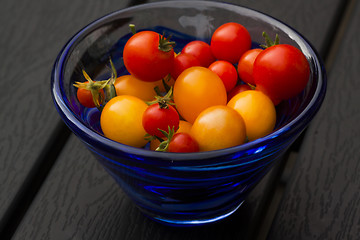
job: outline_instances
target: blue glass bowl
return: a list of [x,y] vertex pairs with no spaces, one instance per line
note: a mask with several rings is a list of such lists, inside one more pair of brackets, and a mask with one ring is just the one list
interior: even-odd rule
[[[181,225],[202,224],[217,221],[233,213],[243,202],[247,195],[263,177],[306,127],[319,109],[326,91],[326,76],[323,64],[311,44],[292,28],[277,20],[254,10],[223,3],[199,1],[171,1],[135,6],[112,13],[93,22],[74,35],[61,51],[54,65],[52,76],[51,89],[56,108],[64,122],[86,145],[94,154],[106,170],[111,174],[121,187],[143,212],[151,218],[168,224]],[[113,59],[119,75],[127,73],[122,60],[122,49],[126,41],[131,35],[128,25],[133,22],[139,30],[149,29],[170,35],[177,42],[177,52],[189,41],[199,39],[209,42],[213,31],[223,23],[235,21],[242,24],[250,31],[254,46],[264,42],[261,32],[265,31],[271,36],[279,35],[282,43],[291,44],[302,50],[310,63],[311,75],[306,89],[296,97],[282,103],[277,107],[278,117],[275,131],[267,136],[239,146],[214,151],[182,154],[156,152],[145,149],[136,148],[118,143],[104,137],[99,126],[99,113],[97,109],[85,109],[78,103],[73,85],[75,81],[84,81],[81,70],[84,69],[94,79],[105,79],[110,77],[109,64],[109,56]]]

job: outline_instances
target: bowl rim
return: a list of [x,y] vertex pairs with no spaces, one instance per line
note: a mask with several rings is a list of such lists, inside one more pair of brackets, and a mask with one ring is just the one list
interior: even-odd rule
[[[223,2],[201,1],[190,1],[184,0],[182,1],[164,1],[137,5],[115,11],[105,15],[93,21],[84,27],[70,38],[58,55],[54,64],[51,76],[51,91],[53,100],[58,111],[69,128],[77,128],[75,132],[80,131],[86,135],[78,137],[86,143],[90,140],[114,151],[119,151],[128,153],[139,159],[150,157],[151,158],[179,161],[189,159],[193,161],[221,156],[248,150],[258,147],[269,142],[273,139],[282,137],[291,131],[298,122],[305,126],[310,121],[318,110],[325,96],[327,79],[324,65],[319,55],[316,50],[307,39],[294,29],[281,21],[262,12],[250,8]],[[315,70],[317,70],[318,80],[315,91],[310,101],[303,111],[292,120],[280,128],[265,136],[256,140],[232,147],[210,151],[191,153],[180,153],[158,152],[146,149],[134,147],[117,142],[107,138],[86,126],[75,116],[70,108],[62,98],[62,91],[59,83],[61,82],[64,74],[63,71],[67,61],[67,57],[73,46],[79,42],[90,29],[99,24],[106,21],[119,14],[130,11],[144,9],[144,8],[174,5],[175,3],[182,6],[185,4],[198,5],[202,5],[206,4],[213,7],[230,8],[234,12],[234,8],[239,11],[248,12],[263,20],[266,19],[277,25],[283,32],[291,32],[297,39],[301,40],[300,49],[306,48],[314,59]]]

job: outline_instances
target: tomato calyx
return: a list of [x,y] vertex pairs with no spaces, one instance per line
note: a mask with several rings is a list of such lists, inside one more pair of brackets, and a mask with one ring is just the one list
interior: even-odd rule
[[167,37],[166,37],[163,35],[159,34],[159,43],[158,48],[160,51],[167,52],[171,51],[176,44],[174,41],[170,41],[171,36]]
[[[116,91],[114,86],[115,80],[117,77],[117,73],[113,63],[111,59],[110,58],[111,72],[111,76],[109,79],[105,80],[96,81],[92,80],[85,70],[82,70],[83,75],[87,82],[76,82],[72,85],[75,87],[83,89],[88,90],[90,91],[92,95],[93,101],[96,107],[101,111],[106,103],[111,99],[116,96]],[[102,89],[105,93],[105,97],[101,92]]]
[[115,85],[115,81],[117,78],[117,72],[115,67],[111,59],[111,57],[109,60],[110,64],[111,76],[108,80],[108,82],[104,88],[105,92],[106,92],[105,97],[106,97],[105,102],[107,102],[109,101],[117,95],[116,92]]
[[[161,79],[163,87],[167,94],[169,92],[171,87],[167,84],[171,81],[171,76],[169,73],[166,77]],[[160,96],[164,95],[162,91],[160,90],[159,86],[155,86],[154,89],[155,93],[159,96]]]
[[[164,36],[164,32],[163,35],[159,34],[159,43],[158,48],[160,51],[167,52],[171,51],[176,44],[174,41],[170,41],[171,36],[167,37]],[[130,31],[131,31],[134,36],[137,32],[134,24],[129,24]]]
[[108,84],[109,80],[97,81],[96,82],[91,79],[85,71],[86,70],[82,70],[83,75],[87,81],[88,82],[76,82],[72,85],[78,88],[85,89],[90,91],[92,95],[93,101],[95,105],[98,109],[101,109],[101,105],[105,99],[104,98],[102,94],[100,94],[100,90],[106,88],[104,87]]
[[278,45],[280,42],[278,34],[276,34],[274,42],[271,38],[270,38],[268,34],[264,31],[262,34],[263,38],[264,36],[265,42],[265,44],[266,45],[262,44],[259,46],[265,49],[268,48],[272,46]]
[[147,102],[146,102],[149,106],[158,103],[160,107],[160,108],[165,109],[169,108],[168,107],[168,105],[175,105],[175,103],[173,101],[173,89],[171,86],[169,90],[166,94],[167,95],[161,96],[159,95],[155,96],[155,100]]
[[162,132],[166,139],[167,140],[159,139],[160,143],[158,147],[154,150],[156,151],[167,152],[169,147],[169,145],[175,133],[175,130],[173,126],[172,130],[169,125],[168,128],[168,132],[165,131],[161,129],[157,129]]

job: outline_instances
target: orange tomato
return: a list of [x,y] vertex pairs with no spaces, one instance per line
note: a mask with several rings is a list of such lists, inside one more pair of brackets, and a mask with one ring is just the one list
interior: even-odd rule
[[175,82],[173,96],[176,107],[182,117],[189,122],[193,123],[200,112],[211,106],[218,105],[226,105],[227,97],[225,86],[219,76],[207,68],[203,67],[192,67],[183,71],[179,76]]
[[261,92],[256,90],[249,90],[240,93],[236,95],[231,99],[227,105],[237,111],[241,115],[245,122],[246,128],[246,133],[249,141],[265,136],[273,131],[276,121],[276,112],[275,107],[271,99]]
[[227,106],[217,105],[218,106],[213,106],[206,109],[197,117],[191,129],[191,134],[199,144],[200,151],[205,151],[216,150],[236,146],[244,143],[246,138],[246,133],[245,124],[241,116],[233,109]]
[[145,101],[149,101],[153,100],[156,95],[157,95],[154,89],[154,88],[157,84],[157,82],[148,82],[142,81],[131,75],[125,75],[117,78],[114,85],[116,90],[116,94],[119,96],[120,95],[131,95],[139,98]]
[[146,133],[142,125],[142,116],[148,105],[142,100],[136,97],[129,95],[121,95],[113,98],[106,104],[102,111],[100,119],[100,125],[105,137],[124,144],[136,147],[140,147],[144,146],[147,142],[144,138]]
[[186,133],[190,133],[192,125],[192,124],[186,121],[182,120],[180,120],[179,125],[179,127],[176,133],[184,132]]

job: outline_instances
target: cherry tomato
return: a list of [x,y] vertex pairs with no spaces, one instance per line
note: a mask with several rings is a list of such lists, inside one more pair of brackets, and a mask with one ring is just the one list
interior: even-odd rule
[[180,120],[179,125],[179,129],[175,132],[177,133],[184,132],[186,133],[190,133],[192,125],[192,124],[184,120]]
[[251,90],[251,87],[249,85],[245,84],[241,84],[236,86],[228,93],[227,97],[228,101],[227,99],[228,103],[233,97],[239,93],[244,91]]
[[261,92],[256,90],[249,90],[240,93],[235,96],[231,99],[227,105],[237,111],[241,115],[244,120],[246,128],[246,134],[249,141],[251,141],[264,136],[272,132],[274,128],[276,121],[276,111],[271,99]]
[[176,78],[186,69],[190,67],[196,66],[200,66],[200,63],[198,59],[192,55],[185,53],[180,53],[175,57],[173,71],[172,69],[171,75],[174,79],[178,79]]
[[162,36],[155,32],[151,31],[143,31],[135,34],[129,39],[125,45],[123,53],[123,58],[126,69],[133,75],[137,78],[141,80],[150,82],[157,81],[163,78],[168,75],[171,71],[173,66],[174,56],[174,52],[172,48],[167,47],[163,46],[166,44],[160,42],[164,41]]
[[175,108],[170,105],[166,105],[166,107],[161,106],[161,104],[157,103],[149,106],[144,113],[142,117],[142,124],[145,130],[148,134],[162,138],[165,135],[158,129],[168,132],[168,126],[175,131],[179,128],[179,116]]
[[300,50],[293,46],[285,44],[279,44],[267,48],[258,55],[254,63],[253,72],[254,81],[257,89],[265,93],[273,100],[284,100],[292,98],[301,92],[305,87],[309,79],[310,71],[309,63],[304,55]]
[[105,137],[124,144],[136,147],[141,147],[145,145],[147,141],[143,138],[146,133],[142,125],[142,116],[147,108],[147,104],[139,98],[129,95],[121,95],[113,98],[106,104],[102,111],[100,119],[100,125]]
[[[189,133],[190,135],[192,124],[186,121],[182,120],[180,120],[179,123],[179,127],[176,133]],[[160,142],[156,137],[155,139],[151,140],[150,143],[150,150],[151,150],[155,151],[159,146]],[[163,138],[163,140],[167,140],[165,139]]]
[[238,74],[236,68],[229,62],[221,60],[214,62],[209,66],[210,70],[214,72],[220,77],[223,82],[227,92],[234,88],[237,82],[238,78]]
[[204,67],[208,67],[210,64],[216,60],[212,53],[210,46],[210,45],[203,41],[197,40],[193,41],[192,41],[185,45],[185,46],[182,50],[182,54],[184,53],[189,54],[197,58],[200,63],[200,65]]
[[156,85],[157,82],[148,82],[142,81],[131,75],[125,75],[117,78],[114,85],[116,90],[116,94],[119,96],[120,95],[130,95],[135,96],[145,101],[148,101],[153,100],[156,95],[157,95],[154,89]]
[[198,152],[199,150],[199,145],[193,137],[188,133],[180,132],[182,133],[176,133],[172,138],[169,144],[168,151],[169,152]]
[[226,90],[222,81],[216,74],[207,68],[201,67],[192,67],[187,69],[181,74],[175,82],[173,94],[174,99],[177,109],[182,117],[189,122],[192,123],[194,122],[196,118],[202,111],[211,106],[218,105],[226,105],[227,97]]
[[[88,108],[93,108],[96,106],[93,100],[93,97],[90,90],[85,89],[81,88],[77,88],[77,98],[81,105]],[[101,88],[100,93],[102,97],[103,99],[104,97],[104,92]]]
[[198,143],[201,151],[207,151],[221,149],[231,147],[238,145],[243,144],[246,138],[246,132],[244,120],[242,118],[235,110],[229,107],[225,106],[217,105],[219,106],[213,106],[206,109],[197,117],[193,125],[191,130],[191,134],[195,139]]
[[256,58],[261,51],[264,51],[261,49],[257,48],[255,49],[251,49],[245,52],[241,57],[238,63],[237,69],[240,79],[246,83],[248,83],[252,85],[255,85],[255,83],[253,79],[253,68],[254,62]]
[[241,56],[244,52],[250,49],[251,45],[251,37],[249,33],[245,27],[238,23],[230,22],[222,25],[216,29],[212,36],[210,45],[213,55],[219,60],[225,60],[230,62],[234,64],[238,63]]

